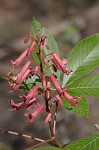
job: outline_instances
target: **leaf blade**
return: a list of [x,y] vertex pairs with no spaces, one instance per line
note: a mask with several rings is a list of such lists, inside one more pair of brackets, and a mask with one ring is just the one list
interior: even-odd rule
[[75,141],[67,146],[63,148],[65,149],[63,150],[74,150],[75,147],[75,150],[97,150],[98,147],[99,149],[99,133],[98,135],[94,135],[83,138],[82,138],[79,140]]
[[73,49],[70,55],[69,56],[68,61],[69,59],[68,68],[69,68],[73,70],[73,72],[69,75],[68,76],[64,75],[63,80],[63,88],[67,83],[67,85],[73,81],[82,77],[93,70],[98,66],[99,66],[99,34],[95,34],[95,35],[88,37],[78,43]]
[[72,90],[70,91],[75,92],[85,96],[94,96],[98,97],[99,95],[99,74],[94,74],[90,75],[81,79],[78,80],[74,82],[69,86],[69,90],[67,91]]

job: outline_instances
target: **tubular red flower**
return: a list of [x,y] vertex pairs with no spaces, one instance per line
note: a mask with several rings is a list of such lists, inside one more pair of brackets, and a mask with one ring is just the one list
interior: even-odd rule
[[36,41],[34,41],[26,50],[21,53],[21,54],[15,62],[12,60],[7,61],[13,65],[13,68],[17,68],[19,66],[26,56],[30,55],[33,49],[36,44]]
[[63,95],[71,104],[71,105],[76,106],[77,106],[78,102],[81,98],[82,97],[74,98],[66,92],[64,90]]
[[16,84],[19,84],[22,79],[22,78],[24,75],[29,66],[30,66],[31,62],[32,61],[27,61],[25,65],[23,67],[18,75],[17,74],[16,80]]
[[51,80],[54,86],[57,90],[60,95],[61,95],[63,91],[60,86],[58,82],[54,76],[55,75],[50,75],[49,77]]
[[37,101],[36,100],[36,98],[34,97],[31,99],[30,99],[26,105],[26,109],[29,110],[32,106],[33,102]]
[[51,113],[48,113],[46,118],[45,119],[44,124],[47,124],[50,120],[51,122]]
[[[8,81],[7,84],[12,88],[12,92],[13,90],[17,90],[20,87],[21,84],[25,80],[25,78],[29,76],[31,69],[28,69],[26,67],[28,67],[28,66],[30,62],[28,62],[28,64],[27,64],[22,68],[21,72],[17,76],[13,76],[12,72],[10,72],[7,75],[12,81]],[[26,66],[27,65],[27,66]],[[27,69],[27,70],[26,69]]]
[[32,113],[33,114],[27,113],[23,114],[27,117],[28,117],[28,122],[32,122],[35,118],[41,111],[44,107],[43,106],[41,103],[36,110]]
[[21,63],[23,60],[27,55],[28,47],[19,57],[15,62],[12,60],[7,61],[13,65],[13,68],[17,68]]
[[13,66],[13,68],[17,68],[21,63],[28,54],[27,51],[28,53],[28,47],[24,52],[23,51],[19,57],[15,62],[11,61],[11,63]]
[[28,100],[29,103],[29,100],[33,98],[35,95],[39,87],[39,85],[35,85],[29,92],[27,96],[26,95],[26,99]]
[[19,83],[17,85],[16,83],[13,85],[16,85],[12,87],[12,91],[15,90],[17,90],[20,86],[21,84],[26,78],[27,77],[29,76],[31,70],[29,69],[28,68],[22,77]]
[[14,111],[19,110],[21,108],[25,105],[24,101],[21,102],[16,104],[13,100],[9,100],[8,102],[12,105],[12,108],[9,110]]
[[56,95],[56,101],[58,105],[62,106],[62,104],[63,106],[62,101],[59,95]]
[[28,55],[30,55],[34,49],[34,45],[35,46],[37,42],[35,41],[29,46],[28,50],[27,54],[28,52]]
[[50,58],[55,65],[58,70],[61,70],[61,68],[54,57],[51,55]]
[[62,73],[67,73],[67,70],[61,59],[59,57],[54,51],[52,54],[52,58],[51,59],[53,62],[57,67],[58,69],[62,68],[60,69],[64,72]]

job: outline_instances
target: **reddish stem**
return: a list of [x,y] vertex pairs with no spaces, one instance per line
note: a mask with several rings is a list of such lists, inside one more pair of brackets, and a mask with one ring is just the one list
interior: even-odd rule
[[[47,93],[46,90],[46,84],[45,75],[43,70],[42,59],[42,52],[39,48],[39,53],[40,65],[41,79],[43,89],[43,93],[45,102],[46,108],[47,113],[50,113],[50,110],[48,101],[46,93]],[[52,137],[56,136],[54,134],[52,123],[53,122],[49,121],[49,126],[51,134],[51,138]],[[44,84],[45,82],[45,86],[44,88]]]

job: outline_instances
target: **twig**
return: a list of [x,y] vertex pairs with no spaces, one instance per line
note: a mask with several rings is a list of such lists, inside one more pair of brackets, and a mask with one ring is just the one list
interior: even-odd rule
[[56,143],[58,147],[62,148],[63,146],[55,137],[55,143]]
[[50,133],[51,131],[51,137],[54,137],[55,135],[53,130],[53,126],[51,121],[47,122],[49,123]]
[[16,135],[27,138],[38,141],[42,142],[46,141],[45,140],[35,137],[28,135],[15,132],[12,131],[0,130],[0,132],[11,134]]
[[55,135],[56,126],[56,122],[57,112],[57,103],[56,105],[55,113],[54,120],[53,131]]
[[52,141],[54,141],[55,137],[53,137],[49,139],[39,143],[34,145],[34,146],[31,147],[26,149],[26,150],[30,150],[31,148],[35,148],[44,144],[48,143]]
[[[43,90],[44,97],[46,109],[47,113],[50,113],[49,105],[46,92],[46,89],[43,88],[45,88],[43,84],[45,81],[45,84],[46,84],[45,76],[43,68],[42,59],[42,52],[39,47],[39,53],[40,67],[41,79]],[[51,133],[51,137],[54,137],[54,135],[52,123],[51,121],[47,122],[49,123],[50,133]],[[45,85],[45,86],[46,86],[46,85]]]

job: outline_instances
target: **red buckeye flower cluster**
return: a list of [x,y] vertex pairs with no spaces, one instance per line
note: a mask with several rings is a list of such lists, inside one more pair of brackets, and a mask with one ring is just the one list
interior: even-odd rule
[[[67,59],[60,60],[62,59],[54,52],[47,55],[43,56],[44,51],[44,47],[45,47],[49,50],[50,50],[49,46],[44,44],[47,38],[46,34],[41,36],[37,35],[31,36],[33,35],[29,35],[25,38],[24,43],[26,43],[31,39],[33,41],[27,49],[23,51],[21,55],[18,57],[16,61],[10,60],[7,62],[11,63],[12,67],[11,71],[7,74],[7,76],[9,79],[10,80],[6,83],[11,87],[11,91],[14,91],[18,89],[24,80],[31,76],[37,76],[40,81],[42,85],[42,90],[41,95],[42,93],[45,102],[45,106],[39,103],[36,97],[37,94],[39,94],[39,90],[41,87],[37,84],[31,89],[28,91],[27,95],[21,94],[19,96],[20,100],[21,99],[23,100],[19,103],[15,103],[13,100],[9,100],[9,102],[12,106],[13,107],[9,110],[15,111],[25,107],[29,112],[24,114],[28,119],[29,122],[32,122],[37,115],[43,110],[45,111],[46,115],[46,117],[44,123],[46,124],[51,121],[52,114],[51,113],[51,109],[55,104],[58,108],[58,106],[62,106],[62,99],[64,98],[69,101],[70,104],[76,107],[78,102],[81,98],[82,97],[74,98],[66,92],[66,88],[62,88],[58,82],[56,77],[54,73],[58,71],[58,70],[63,72],[64,74],[68,75],[73,71],[70,69],[66,68],[66,63],[67,65],[68,61]],[[40,64],[36,64],[34,69],[32,69],[32,64],[35,62],[33,62],[29,60],[27,61],[18,74],[14,75],[14,70],[19,67],[19,66],[27,56],[31,55],[32,53],[36,53],[36,54],[38,57]],[[44,69],[48,68],[50,67],[53,69],[53,73],[48,76],[45,73]],[[52,96],[51,86],[52,87],[56,90],[56,95],[54,96]],[[36,51],[35,46],[38,46],[38,51]],[[32,113],[29,111],[32,110]]]

